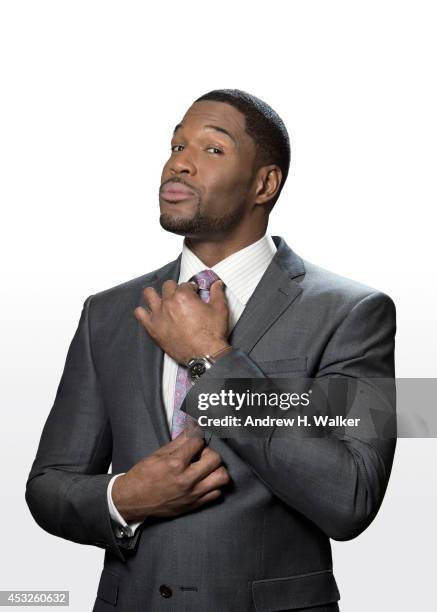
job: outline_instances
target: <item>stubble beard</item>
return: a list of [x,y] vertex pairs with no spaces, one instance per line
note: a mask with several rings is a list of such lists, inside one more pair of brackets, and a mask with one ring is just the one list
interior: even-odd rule
[[201,212],[201,202],[199,199],[195,214],[191,217],[177,217],[164,213],[161,214],[159,219],[161,227],[167,231],[180,235],[194,237],[228,232],[234,228],[241,220],[244,214],[244,206],[242,205],[226,215],[220,216],[214,216],[205,214]]

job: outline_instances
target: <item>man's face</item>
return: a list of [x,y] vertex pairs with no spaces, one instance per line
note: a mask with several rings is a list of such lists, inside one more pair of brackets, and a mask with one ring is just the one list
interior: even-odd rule
[[169,231],[191,237],[202,238],[210,238],[222,236],[244,223],[250,210],[255,173],[256,144],[245,131],[245,116],[232,106],[223,102],[201,101],[192,105],[176,128],[171,143],[171,154],[162,171],[159,197],[161,214],[160,221],[163,228]]

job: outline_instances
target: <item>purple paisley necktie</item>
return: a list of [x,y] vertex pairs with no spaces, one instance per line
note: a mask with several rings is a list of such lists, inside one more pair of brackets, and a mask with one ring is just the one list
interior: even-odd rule
[[[180,409],[184,399],[188,391],[192,385],[187,368],[179,364],[177,372],[174,401],[174,408],[172,420],[171,435],[173,440],[183,431],[190,420],[195,421],[189,415]],[[220,279],[211,269],[206,269],[193,276],[189,281],[195,281],[199,288],[199,296],[203,302],[209,302],[210,296],[210,288],[213,282]]]

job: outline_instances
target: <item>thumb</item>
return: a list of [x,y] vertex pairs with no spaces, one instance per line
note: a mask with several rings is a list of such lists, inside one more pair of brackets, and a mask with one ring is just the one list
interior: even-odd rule
[[210,298],[209,302],[215,304],[226,302],[226,297],[224,291],[224,284],[222,280],[217,280],[213,282],[210,288]]

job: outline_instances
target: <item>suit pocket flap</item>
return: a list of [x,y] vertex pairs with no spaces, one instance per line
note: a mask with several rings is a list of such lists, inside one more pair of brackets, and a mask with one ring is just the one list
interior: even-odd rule
[[267,612],[287,609],[291,610],[337,602],[340,597],[335,579],[331,570],[324,570],[316,572],[281,578],[253,581],[252,586],[252,591],[255,607],[258,612]]
[[258,365],[264,373],[286,373],[296,371],[302,371],[306,370],[307,366],[307,358],[308,357],[304,356],[287,359],[281,359],[269,361],[258,361]]
[[108,570],[103,570],[101,576],[99,584],[97,593],[97,597],[115,606],[117,602],[119,586],[119,580],[120,580],[118,576],[107,571]]

